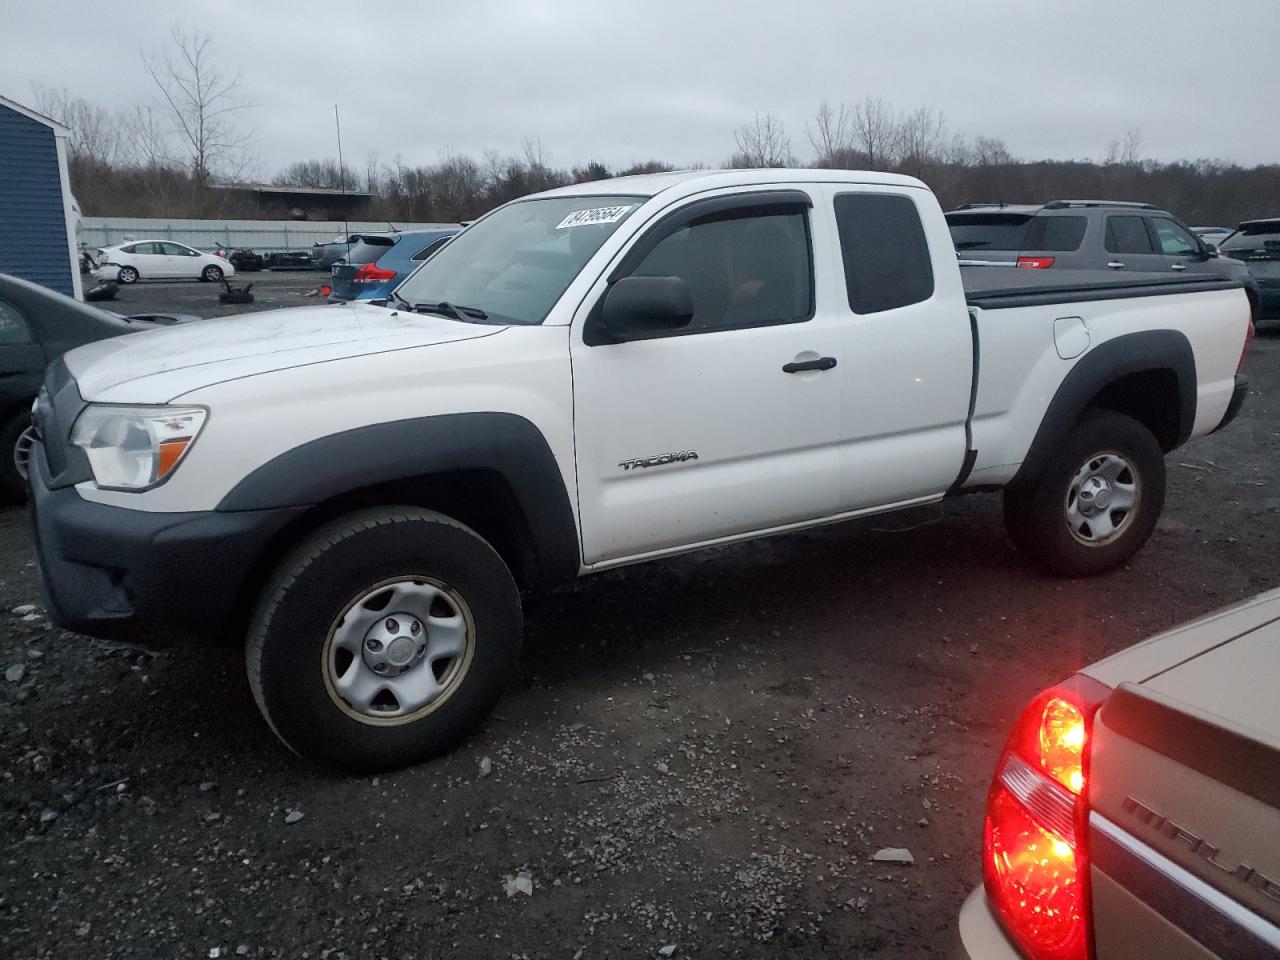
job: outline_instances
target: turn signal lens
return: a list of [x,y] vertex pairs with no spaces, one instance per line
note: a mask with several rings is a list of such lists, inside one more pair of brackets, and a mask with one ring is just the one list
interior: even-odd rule
[[1041,769],[1076,795],[1080,794],[1084,784],[1083,759],[1086,736],[1084,716],[1077,707],[1057,696],[1048,701],[1042,712],[1039,733],[1039,761]]
[[1015,265],[1020,268],[1039,269],[1047,269],[1052,267],[1055,261],[1055,257],[1045,257],[1019,256]]

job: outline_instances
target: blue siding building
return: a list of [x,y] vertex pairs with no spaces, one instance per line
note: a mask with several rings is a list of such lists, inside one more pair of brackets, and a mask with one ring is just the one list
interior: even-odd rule
[[68,295],[83,298],[75,234],[76,224],[66,158],[67,128],[0,95],[0,272],[24,278]]

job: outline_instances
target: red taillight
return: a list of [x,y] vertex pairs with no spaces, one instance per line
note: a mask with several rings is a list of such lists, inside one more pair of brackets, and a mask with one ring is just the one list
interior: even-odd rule
[[1047,257],[1019,256],[1015,265],[1020,268],[1039,269],[1047,269],[1052,267],[1055,261],[1055,257]]
[[1255,326],[1251,319],[1248,324],[1245,338],[1237,368],[1237,373],[1242,373],[1248,351],[1255,336]]
[[998,763],[988,800],[984,832],[983,875],[988,897],[1006,929],[1031,960],[1087,960],[1091,955],[1086,838],[1089,743],[1094,713],[1110,692],[1109,688],[1080,674],[1038,696],[1021,715]]
[[379,267],[374,263],[368,263],[361,265],[356,271],[354,277],[355,282],[372,282],[392,280],[397,276],[396,271]]

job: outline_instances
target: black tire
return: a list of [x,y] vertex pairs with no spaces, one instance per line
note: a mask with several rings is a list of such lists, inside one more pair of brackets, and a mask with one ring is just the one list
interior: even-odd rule
[[216,265],[211,264],[204,268],[201,275],[202,280],[208,282],[219,282],[223,279],[224,271]]
[[136,283],[140,279],[140,275],[137,269],[131,266],[122,266],[119,270],[117,279],[120,283],[128,285]]
[[[1152,432],[1132,417],[1109,411],[1099,411],[1088,416],[1072,430],[1036,478],[1004,491],[1004,514],[1007,529],[1018,550],[1051,573],[1072,577],[1090,576],[1108,572],[1125,564],[1144,544],[1153,531],[1163,507],[1166,483],[1165,463],[1162,450]],[[1130,481],[1136,472],[1137,500],[1131,511],[1107,516],[1116,529],[1110,538],[1089,544],[1068,523],[1068,508],[1074,500],[1073,482],[1080,470],[1108,455],[1116,455],[1128,463]]]
[[30,425],[30,417],[24,410],[11,416],[0,425],[0,499],[9,503],[20,503],[25,501],[27,494],[27,482],[20,472],[16,460],[17,447],[24,433]]
[[[467,527],[439,513],[411,507],[361,509],[317,529],[281,562],[252,615],[246,646],[247,671],[254,698],[274,732],[293,752],[318,765],[351,773],[371,773],[415,764],[448,751],[477,727],[496,703],[517,663],[522,637],[522,613],[516,585],[505,563],[489,544]],[[423,577],[445,584],[464,600],[473,626],[470,658],[453,687],[422,715],[391,725],[361,719],[329,689],[328,639],[338,620],[365,591],[397,577]]]

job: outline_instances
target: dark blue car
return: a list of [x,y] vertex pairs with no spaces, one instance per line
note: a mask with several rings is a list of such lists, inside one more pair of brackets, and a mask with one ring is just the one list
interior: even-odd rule
[[371,234],[361,234],[358,241],[352,245],[350,253],[332,267],[330,302],[385,299],[396,285],[457,233],[460,228],[446,228],[438,230]]

